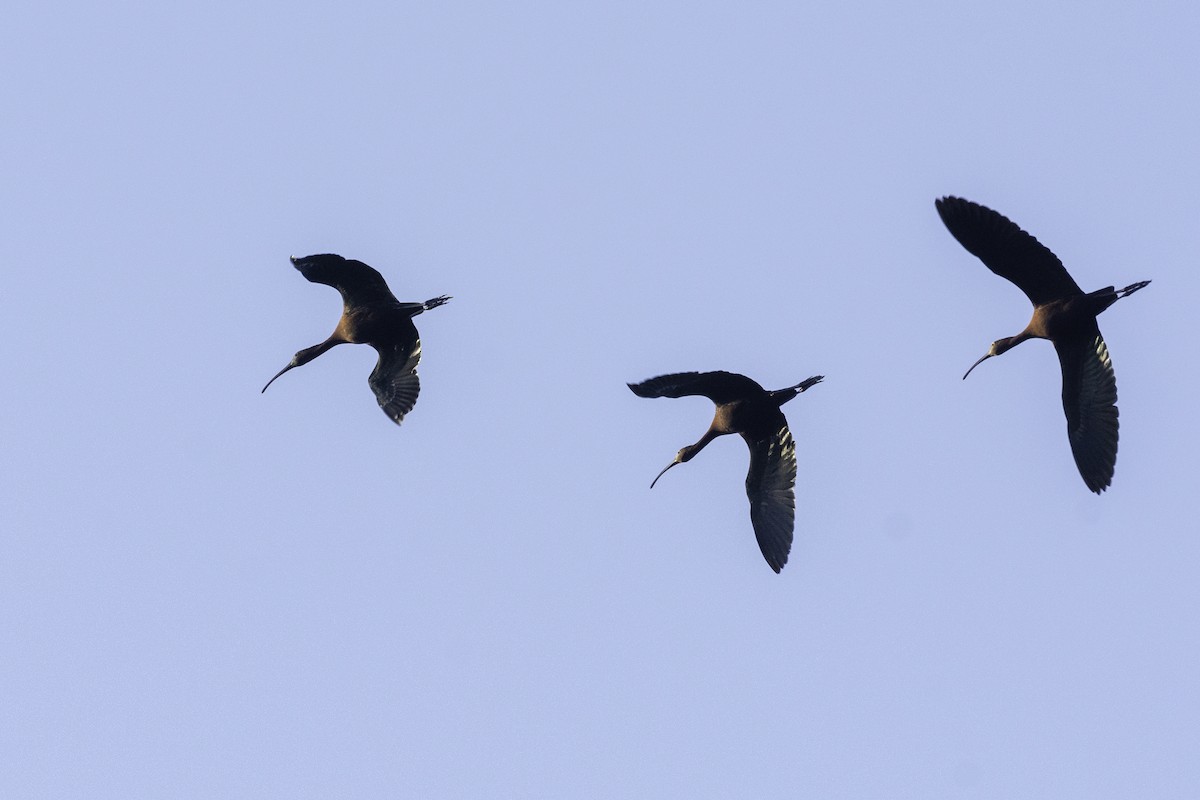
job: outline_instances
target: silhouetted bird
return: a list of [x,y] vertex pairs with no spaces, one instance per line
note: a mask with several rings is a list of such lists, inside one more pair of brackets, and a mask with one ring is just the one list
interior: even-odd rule
[[268,382],[263,391],[278,377],[292,368],[306,364],[333,347],[346,343],[369,344],[379,353],[379,359],[369,378],[369,384],[384,412],[398,425],[415,405],[420,388],[416,370],[421,354],[421,345],[412,317],[443,304],[452,298],[444,295],[421,303],[397,301],[379,272],[364,263],[332,254],[318,254],[301,258],[291,257],[292,263],[308,281],[332,286],[340,292],[344,303],[343,313],[333,333],[326,341],[298,352],[287,365]]
[[693,372],[664,375],[628,386],[637,396],[650,398],[661,397],[705,396],[716,404],[715,416],[708,430],[699,441],[680,450],[673,461],[653,480],[651,488],[670,467],[690,460],[717,436],[736,433],[741,435],[750,449],[750,464],[746,485],[756,537],[764,558],[777,574],[786,564],[792,543],[795,511],[794,487],[797,471],[794,441],[780,407],[797,395],[823,380],[823,376],[815,376],[787,389],[766,391],[755,381],[743,375],[721,371],[699,373]]
[[1081,476],[1089,489],[1098,494],[1110,486],[1115,467],[1118,439],[1118,418],[1116,382],[1107,347],[1098,327],[1097,316],[1116,301],[1148,285],[1151,281],[1141,281],[1117,290],[1112,286],[1085,294],[1067,272],[1060,260],[1037,240],[1001,214],[983,206],[957,197],[944,197],[934,203],[942,220],[954,237],[993,272],[1013,283],[1027,295],[1034,307],[1032,319],[1022,333],[994,341],[988,352],[963,375],[964,380],[981,361],[1004,353],[1029,338],[1050,339],[1057,350],[1063,377],[1062,398],[1073,455]]

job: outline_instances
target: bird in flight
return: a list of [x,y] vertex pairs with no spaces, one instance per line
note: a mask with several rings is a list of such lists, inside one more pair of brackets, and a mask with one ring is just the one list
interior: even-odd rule
[[263,393],[281,374],[311,361],[337,345],[349,343],[370,345],[379,353],[379,359],[368,380],[380,407],[390,419],[399,425],[415,404],[421,387],[416,371],[421,355],[420,339],[412,318],[447,302],[451,297],[440,296],[422,303],[398,301],[389,289],[382,275],[367,264],[332,254],[318,254],[290,260],[296,269],[310,282],[325,284],[338,290],[344,302],[343,313],[330,337],[321,343],[297,352],[290,362],[263,387]]
[[964,380],[976,366],[991,357],[1000,355],[1031,338],[1049,339],[1055,346],[1062,373],[1062,400],[1073,457],[1086,486],[1098,495],[1111,485],[1115,467],[1118,439],[1118,418],[1116,381],[1108,349],[1097,325],[1097,316],[1112,304],[1151,283],[1146,279],[1118,290],[1111,286],[1084,294],[1055,254],[1000,213],[965,199],[950,196],[935,200],[936,209],[949,231],[966,250],[979,258],[991,271],[1017,285],[1034,305],[1033,316],[1024,330],[1014,336],[1001,338],[963,375]]
[[793,539],[795,508],[794,486],[797,474],[795,444],[780,406],[823,380],[823,376],[814,376],[786,389],[768,391],[745,375],[721,371],[668,374],[628,385],[635,395],[648,398],[662,397],[705,396],[717,406],[713,422],[698,442],[680,449],[675,458],[652,482],[651,489],[672,466],[689,461],[717,436],[739,433],[750,449],[750,465],[745,484],[750,504],[751,520],[761,552],[770,567],[778,574],[787,562]]

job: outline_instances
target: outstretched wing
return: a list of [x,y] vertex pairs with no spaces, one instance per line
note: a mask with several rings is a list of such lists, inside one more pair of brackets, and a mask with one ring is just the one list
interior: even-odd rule
[[787,562],[793,539],[795,508],[794,486],[797,474],[797,466],[794,441],[783,416],[780,412],[776,431],[771,435],[756,438],[743,434],[751,453],[749,472],[746,479],[746,490],[750,503],[752,523],[762,555],[777,574]]
[[333,287],[339,291],[347,308],[360,305],[397,302],[381,274],[376,270],[360,261],[346,259],[336,254],[318,254],[300,258],[292,257],[292,263],[308,281]]
[[1055,342],[1063,377],[1062,398],[1072,452],[1081,476],[1090,490],[1099,494],[1110,485],[1114,472],[1118,446],[1118,414],[1115,375],[1105,342],[1095,325],[1091,331],[1083,335]]
[[688,372],[663,375],[635,384],[627,384],[636,395],[647,398],[665,397],[676,398],[695,395],[704,396],[718,404],[763,394],[764,390],[758,383],[744,375],[722,371]]
[[1057,256],[1033,237],[1004,216],[984,206],[956,197],[945,197],[935,201],[937,210],[947,228],[958,242],[996,274],[1007,279],[1023,291],[1035,306],[1054,300],[1082,293]]
[[412,410],[417,400],[420,389],[419,379],[416,371],[421,355],[420,339],[415,339],[411,342],[392,345],[374,345],[380,356],[369,378],[369,384],[385,414],[399,425],[406,414]]

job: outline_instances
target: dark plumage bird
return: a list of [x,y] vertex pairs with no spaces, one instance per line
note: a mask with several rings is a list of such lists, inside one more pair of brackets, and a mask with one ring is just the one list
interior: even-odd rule
[[773,391],[764,390],[757,382],[743,375],[721,371],[700,373],[692,372],[665,375],[627,386],[637,395],[646,398],[662,397],[705,396],[716,404],[716,413],[708,430],[699,441],[680,450],[673,461],[653,480],[651,488],[670,467],[689,461],[717,436],[736,433],[741,435],[750,449],[750,468],[745,482],[750,503],[752,524],[763,556],[777,574],[786,564],[792,543],[795,511],[794,486],[797,473],[795,444],[780,406],[824,379],[817,375],[789,388]]
[[987,353],[968,370],[963,379],[983,360],[1006,352],[1031,337],[1052,340],[1059,358],[1063,378],[1062,399],[1071,447],[1079,471],[1088,488],[1098,494],[1110,486],[1115,467],[1118,439],[1118,418],[1116,382],[1107,347],[1098,327],[1097,316],[1115,302],[1151,283],[1143,280],[1118,290],[1111,286],[1085,294],[1067,272],[1060,260],[1046,247],[1001,214],[983,206],[957,197],[945,197],[935,202],[940,217],[956,240],[998,275],[1012,282],[1025,293],[1034,306],[1032,319],[1021,333],[995,341]]
[[308,281],[335,287],[343,298],[344,310],[335,330],[326,341],[298,352],[287,365],[264,386],[263,393],[274,380],[292,368],[306,364],[337,345],[351,343],[371,345],[379,354],[379,359],[369,378],[369,384],[385,414],[398,425],[415,405],[420,388],[416,370],[421,354],[421,344],[412,317],[446,303],[451,297],[441,296],[421,303],[397,301],[379,272],[364,263],[332,254],[318,254],[301,258],[291,257],[292,263]]

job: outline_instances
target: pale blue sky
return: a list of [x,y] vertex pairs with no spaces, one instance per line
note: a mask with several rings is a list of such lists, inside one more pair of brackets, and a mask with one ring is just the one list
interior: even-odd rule
[[[903,3],[33,3],[9,6],[0,35],[6,324],[0,557],[0,795],[9,798],[1104,798],[1200,796],[1200,539],[1197,535],[1194,334],[1200,194],[1197,16],[1192,4]],[[959,379],[991,341],[1025,326],[1029,302],[951,239],[932,203],[954,193],[998,209],[1055,250],[1084,289],[1155,281],[1101,317],[1120,387],[1121,450],[1111,491],[1088,492],[1070,459],[1053,347],[1033,341]],[[748,521],[745,445],[728,436],[648,490],[651,478],[711,420],[707,400],[639,400],[624,385],[668,371],[738,370],[775,389],[821,373],[827,380],[786,407],[800,451],[796,544],[781,576],[764,564]],[[286,257],[335,251],[378,267],[402,300],[455,299],[422,318],[422,399],[399,429],[380,412],[366,383],[374,352],[343,347],[259,390],[296,350],[324,339],[340,312],[336,292],[303,281]]]

